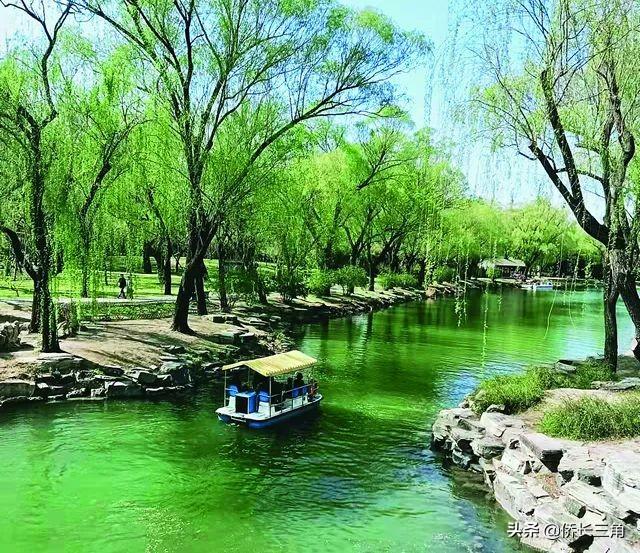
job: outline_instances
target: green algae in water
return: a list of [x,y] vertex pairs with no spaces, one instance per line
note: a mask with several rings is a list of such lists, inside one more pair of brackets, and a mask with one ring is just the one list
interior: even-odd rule
[[[219,423],[213,415],[222,395],[219,386],[179,402],[63,403],[0,411],[0,505],[0,552],[22,552],[109,553],[122,552],[302,551],[505,552],[522,550],[516,541],[507,537],[508,518],[467,473],[447,468],[429,448],[429,428],[438,410],[456,404],[482,377],[512,371],[530,363],[595,354],[602,348],[601,292],[575,292],[570,302],[562,300],[562,292],[538,293],[515,291],[502,295],[469,292],[466,297],[466,317],[460,325],[454,298],[401,306],[381,312],[305,327],[298,347],[322,360],[317,375],[326,398],[319,416],[285,428],[256,433]],[[620,316],[621,345],[628,344],[632,333],[627,319]]]

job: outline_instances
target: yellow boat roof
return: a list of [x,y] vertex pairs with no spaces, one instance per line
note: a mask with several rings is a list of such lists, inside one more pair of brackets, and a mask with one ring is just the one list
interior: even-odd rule
[[242,361],[223,366],[222,370],[229,370],[243,366],[245,366],[266,377],[271,377],[286,374],[307,368],[317,363],[317,359],[309,356],[296,349],[291,351],[257,359]]

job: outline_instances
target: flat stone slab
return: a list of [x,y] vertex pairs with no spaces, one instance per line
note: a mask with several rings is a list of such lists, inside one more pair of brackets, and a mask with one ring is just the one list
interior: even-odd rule
[[511,475],[502,470],[497,469],[493,483],[495,498],[498,502],[512,518],[518,520],[522,519],[523,515],[530,515],[534,510],[538,503],[535,497],[527,488],[522,478]]
[[541,527],[548,526],[571,528],[571,533],[565,536],[561,535],[555,541],[570,545],[587,536],[593,536],[594,529],[602,524],[602,518],[592,513],[587,513],[582,517],[579,518],[565,511],[559,502],[552,501],[548,501],[539,505],[535,510],[533,514],[534,520],[539,523]]
[[471,443],[471,447],[475,455],[481,458],[490,459],[501,455],[505,448],[505,444],[499,438],[492,436],[486,436],[475,440]]
[[486,428],[487,433],[492,434],[497,437],[501,437],[507,428],[524,428],[524,425],[522,421],[516,417],[497,412],[485,412],[481,415],[480,420],[481,424]]
[[525,433],[520,435],[520,443],[525,447],[544,465],[553,472],[557,471],[560,461],[564,454],[564,444],[560,441],[540,433],[530,432],[532,433]]
[[525,453],[518,449],[505,449],[505,450],[501,458],[501,462],[504,467],[513,473],[523,475],[530,473],[532,469],[530,458]]
[[621,391],[636,390],[640,389],[640,377],[627,377],[617,381],[594,381],[592,384],[592,388],[613,391]]
[[124,382],[120,381],[106,382],[105,389],[105,395],[109,398],[121,398],[140,397],[142,394],[142,387],[138,384],[130,381]]
[[603,487],[622,507],[640,515],[640,454],[629,451],[625,451],[612,454],[605,462],[605,468],[603,474],[602,483]]
[[600,486],[605,464],[603,460],[591,448],[583,446],[576,446],[578,447],[569,448],[562,457],[558,466],[558,471],[564,480],[568,482],[575,478],[594,486]]
[[459,427],[453,427],[450,432],[450,437],[456,444],[460,450],[468,452],[472,452],[471,442],[482,437],[481,433],[477,431],[467,430],[463,428]]
[[9,380],[0,381],[0,397],[17,397],[22,396],[29,397],[33,395],[36,388],[36,382],[22,379],[7,379]]
[[618,504],[616,500],[601,488],[597,488],[580,481],[574,481],[565,485],[563,490],[570,497],[585,506],[585,510],[593,511],[602,515],[617,518],[624,521],[631,513]]

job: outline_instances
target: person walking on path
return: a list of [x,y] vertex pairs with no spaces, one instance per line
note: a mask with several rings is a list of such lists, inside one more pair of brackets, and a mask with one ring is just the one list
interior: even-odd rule
[[124,274],[121,274],[119,279],[118,281],[118,285],[120,289],[120,292],[118,296],[118,299],[126,299],[126,297],[125,290],[127,286],[127,282],[124,276]]

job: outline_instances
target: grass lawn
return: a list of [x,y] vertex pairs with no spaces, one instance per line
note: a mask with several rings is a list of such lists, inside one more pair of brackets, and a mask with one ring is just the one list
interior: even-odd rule
[[[90,278],[90,297],[101,298],[116,298],[119,292],[117,284],[120,274],[124,274],[127,279],[131,278],[133,282],[134,298],[147,297],[163,297],[163,286],[159,283],[154,259],[152,259],[153,274],[146,274],[142,272],[142,258],[111,257],[107,266],[108,270],[95,271]],[[33,287],[31,279],[24,273],[19,274],[15,281],[12,276],[7,276],[2,272],[0,276],[0,299],[30,299],[33,293]],[[66,270],[53,278],[52,289],[55,295],[60,297],[79,298],[81,289],[81,274],[79,270]],[[216,288],[217,270],[217,259],[205,259],[208,275],[207,289],[212,290]],[[174,272],[172,278],[172,294],[177,295],[181,275]],[[273,269],[273,263],[258,263],[262,270],[268,271]],[[180,268],[185,266],[186,258],[180,258]]]
[[547,411],[540,422],[539,428],[542,432],[554,436],[578,440],[599,440],[621,438],[630,438],[640,435],[640,393],[624,393],[618,398],[610,400],[592,397],[585,397],[580,399],[567,401],[563,404]]
[[[124,257],[114,257],[109,260],[107,271],[95,271],[90,278],[90,297],[101,298],[116,298],[119,292],[117,284],[120,274],[124,274],[127,279],[131,278],[133,282],[134,297],[163,297],[163,286],[159,283],[155,268],[155,260],[152,260],[153,273],[149,274],[142,273],[142,258],[136,258],[132,260]],[[20,273],[15,281],[12,276],[0,275],[0,299],[28,299],[32,297],[33,291],[33,285],[31,279],[24,273]],[[66,270],[53,278],[52,289],[55,295],[62,297],[79,298],[81,290],[81,274],[79,270]],[[217,277],[217,260],[207,258],[205,262],[209,275],[208,289],[213,287],[211,280]],[[173,295],[177,294],[181,275],[174,272],[172,276],[172,291]],[[187,259],[181,258],[180,262],[181,268],[185,265]]]
[[523,373],[493,377],[481,382],[474,393],[473,402],[473,408],[478,413],[483,413],[491,404],[504,405],[507,413],[513,414],[524,411],[536,405],[543,399],[545,391],[554,388],[572,388],[589,389],[593,381],[600,381],[613,380],[615,376],[609,368],[597,362],[585,362],[577,366],[575,374],[567,375],[559,372],[551,367],[530,367]]

